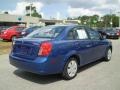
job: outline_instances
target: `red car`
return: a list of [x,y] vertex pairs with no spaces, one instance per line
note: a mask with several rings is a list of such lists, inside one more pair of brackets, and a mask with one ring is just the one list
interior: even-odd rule
[[25,27],[21,26],[13,26],[5,30],[2,30],[0,34],[0,38],[4,40],[14,40],[14,39],[19,37],[20,36],[22,31]]

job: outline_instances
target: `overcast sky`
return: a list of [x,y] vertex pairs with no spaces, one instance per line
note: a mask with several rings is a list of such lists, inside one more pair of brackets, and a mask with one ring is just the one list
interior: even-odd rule
[[48,18],[52,17],[56,18],[60,18],[60,19],[68,17],[75,17],[85,15],[90,15],[97,14],[102,15],[110,13],[110,9],[112,9],[112,12],[115,13],[119,11],[120,11],[120,0],[32,0],[34,1],[30,0],[1,0],[0,3],[0,11],[7,11],[11,14],[20,15],[24,15],[25,10],[25,6],[29,4],[29,3],[25,1],[33,2],[34,6],[36,6],[38,12],[42,14],[43,16],[43,18]]

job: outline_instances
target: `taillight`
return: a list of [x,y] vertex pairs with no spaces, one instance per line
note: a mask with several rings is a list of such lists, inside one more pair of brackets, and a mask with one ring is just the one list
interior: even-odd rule
[[119,35],[119,33],[116,34]]
[[40,45],[40,49],[38,55],[41,56],[48,56],[50,53],[52,49],[52,43],[48,42],[44,42]]
[[3,34],[6,34],[7,32],[8,31],[4,31]]

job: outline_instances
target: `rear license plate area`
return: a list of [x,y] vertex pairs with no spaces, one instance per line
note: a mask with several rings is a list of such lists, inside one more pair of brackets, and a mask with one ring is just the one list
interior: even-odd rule
[[13,52],[15,52],[17,54],[26,55],[30,55],[31,54],[31,50],[33,50],[29,47],[20,45],[16,45],[18,46],[15,46]]

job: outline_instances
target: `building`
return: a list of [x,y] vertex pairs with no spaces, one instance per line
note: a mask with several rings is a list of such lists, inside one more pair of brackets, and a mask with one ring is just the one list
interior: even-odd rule
[[0,14],[0,26],[11,26],[21,24],[25,24],[23,25],[29,26],[31,24],[35,24],[39,23],[39,18],[27,16],[22,16],[14,15],[4,14]]
[[56,24],[63,23],[71,23],[78,24],[78,20],[53,20],[55,19],[51,20],[41,19],[36,17],[24,16],[14,15],[4,14],[0,14],[0,26],[12,26],[22,24],[26,26],[27,27],[33,25],[38,25],[43,24],[48,25],[52,25],[58,23]]

